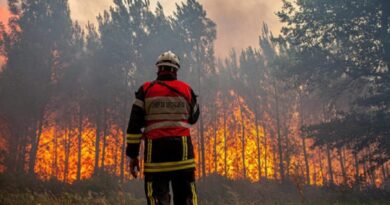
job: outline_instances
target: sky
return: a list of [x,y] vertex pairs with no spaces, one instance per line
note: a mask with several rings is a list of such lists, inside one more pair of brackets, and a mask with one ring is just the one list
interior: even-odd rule
[[[258,38],[261,31],[262,23],[266,22],[273,33],[278,35],[281,25],[274,13],[282,7],[282,0],[247,0],[243,1],[233,0],[198,0],[204,7],[207,13],[208,17],[212,19],[217,25],[217,38],[215,45],[216,56],[222,58],[227,56],[232,48],[239,50],[244,49],[250,46],[258,48]],[[84,26],[88,21],[95,22],[96,16],[101,12],[109,8],[113,0],[69,0],[72,18],[79,21]],[[159,0],[163,7],[167,15],[171,15],[176,7],[176,3],[180,3],[184,0]],[[7,4],[7,0],[0,0],[0,21],[4,21],[8,15],[5,8]],[[158,0],[150,0],[153,11]]]

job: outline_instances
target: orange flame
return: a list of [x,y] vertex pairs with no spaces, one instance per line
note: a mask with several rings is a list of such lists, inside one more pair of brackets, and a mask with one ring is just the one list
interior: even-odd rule
[[[194,128],[192,133],[199,177],[202,164],[205,165],[206,175],[216,173],[232,179],[247,179],[253,182],[265,179],[280,179],[278,150],[276,145],[275,126],[269,113],[263,113],[262,120],[256,123],[255,114],[242,97],[232,90],[229,97],[234,100],[224,103],[223,96],[219,93],[214,107],[204,108],[203,112],[204,122],[211,122],[204,125],[205,149],[205,162],[200,164],[198,130]],[[47,180],[54,177],[65,182],[71,183],[77,180],[78,164],[80,151],[80,179],[88,179],[94,174],[95,166],[95,158],[96,126],[87,119],[83,119],[81,136],[77,126],[67,129],[51,123],[44,127],[40,137],[39,147],[34,171],[40,179]],[[355,182],[357,177],[362,178],[361,183],[380,185],[383,181],[383,175],[379,169],[372,172],[368,171],[369,161],[358,165],[357,171],[353,152],[345,148],[339,150],[335,149],[329,150],[329,158],[326,150],[318,148],[310,149],[313,143],[311,139],[306,139],[308,158],[310,183],[319,186],[324,185],[332,181],[336,184],[344,184],[351,185]],[[288,126],[288,135],[283,143],[288,143],[288,147],[283,150],[283,163],[285,167],[285,174],[298,185],[305,183],[306,175],[305,162],[299,128],[300,115],[294,112]],[[123,141],[122,127],[116,125],[110,125],[104,135],[100,137],[99,146],[99,167],[110,174],[121,175],[121,160]],[[0,123],[0,135],[6,136],[7,129],[4,123]],[[7,150],[6,139],[0,137],[1,150]],[[131,179],[126,162],[123,171],[126,178]],[[0,164],[0,172],[6,168]],[[328,164],[331,164],[333,179]],[[81,143],[79,148],[79,135],[81,139]],[[31,145],[27,151],[31,150]]]

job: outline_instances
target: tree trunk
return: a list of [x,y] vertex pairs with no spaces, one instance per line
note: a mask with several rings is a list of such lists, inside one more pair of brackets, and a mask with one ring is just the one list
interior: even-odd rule
[[27,157],[27,147],[26,149],[27,144],[26,142],[22,142],[21,145],[21,149],[20,147],[21,153],[19,163],[18,170],[17,168],[17,173],[24,173],[22,174],[26,173]]
[[[200,177],[205,176],[206,176],[205,155],[205,147],[204,142],[205,144],[204,133],[203,115],[202,113],[204,112],[200,112],[199,119],[199,136],[200,140],[199,141],[200,154],[201,168],[201,172],[199,175]],[[202,92],[202,82],[201,84],[202,70],[201,72],[202,67],[200,65],[197,70],[198,70],[197,75],[198,73],[198,79],[199,99],[199,105],[201,106],[203,102],[202,99],[203,99]],[[200,46],[198,42],[196,45],[195,52],[195,58],[198,64],[201,65],[202,63]]]
[[326,181],[326,178],[324,174],[323,164],[322,162],[323,158],[322,157],[322,153],[320,149],[318,150],[319,162],[319,163],[321,175],[322,181],[324,185]]
[[217,128],[218,124],[217,109],[215,109],[215,116],[213,130],[214,128],[214,144],[213,148],[214,152],[213,151],[214,155],[214,172],[217,173],[217,160],[218,162],[217,157]]
[[19,158],[20,159],[17,159],[18,164],[17,164],[16,168],[16,172],[19,173],[25,173],[26,157],[27,149],[26,151],[27,142],[27,138],[25,133],[27,133],[27,131],[23,132],[21,132],[21,142],[18,143],[18,149],[20,153]]
[[[276,170],[278,166],[277,167],[276,155],[276,151],[275,151],[276,149],[274,144],[274,142],[272,146],[273,148],[273,153],[272,151],[273,157],[273,165],[274,169],[273,173],[274,175],[274,179],[277,180],[277,172]],[[281,173],[280,171],[279,169],[279,173]],[[280,169],[280,166],[279,167]]]
[[[120,141],[121,143],[120,136],[113,138],[115,139],[114,156],[114,163],[113,170],[114,168],[113,172],[116,174],[118,174],[118,168],[121,166],[118,166],[118,155],[121,156],[118,153],[120,149],[118,149],[122,147]],[[121,128],[120,130],[119,128],[118,133],[120,133]]]
[[267,138],[265,125],[263,122],[264,134],[264,140],[263,144],[264,150],[264,176],[267,180],[268,176],[268,151]]
[[[301,131],[302,147],[304,156],[306,172],[306,183],[310,185],[310,167],[308,159],[306,147],[306,137],[304,136],[302,136],[302,132]],[[303,127],[304,125],[303,109],[302,102],[302,97],[301,93],[299,93],[300,103],[300,127]]]
[[371,180],[371,184],[374,186],[375,186],[376,178],[375,170],[372,168],[374,167],[372,163],[372,155],[370,149],[368,149],[368,156],[367,154],[368,159],[369,169],[368,168]]
[[290,177],[290,167],[291,159],[290,154],[291,150],[290,152],[289,134],[288,126],[287,123],[284,127],[284,133],[286,146],[285,149],[285,158],[286,164],[285,171],[286,169],[285,174],[287,179],[291,178]]
[[123,113],[123,117],[122,122],[123,122],[122,131],[121,147],[120,164],[120,178],[122,182],[124,181],[125,177],[125,168],[126,154],[125,156],[127,142],[126,141],[127,132],[128,120],[129,115],[127,111],[128,109],[128,105],[126,95],[124,95]]
[[331,151],[328,144],[327,146],[326,144],[327,157],[328,165],[328,169],[329,179],[330,185],[333,185],[334,183],[333,169],[332,164]]
[[227,122],[226,113],[226,109],[224,109],[224,175],[226,178],[227,174]]
[[104,110],[103,121],[103,140],[102,151],[101,164],[101,168],[103,172],[105,169],[105,163],[106,147],[107,132],[107,128],[110,126],[106,124],[108,123],[107,120],[107,109]]
[[360,184],[359,169],[359,163],[358,159],[357,152],[354,151],[353,154],[354,158],[355,170],[355,184]]
[[100,110],[99,108],[96,118],[96,128],[95,145],[95,156],[94,171],[94,175],[100,174],[99,173],[99,168],[100,150],[100,141],[101,127]]
[[53,175],[59,178],[58,169],[58,142],[59,136],[58,132],[59,132],[56,128],[55,135],[53,141],[54,145],[53,146],[54,151],[53,156],[52,170]]
[[43,112],[41,112],[40,118],[38,122],[38,130],[33,138],[30,152],[29,165],[29,174],[31,175],[35,175],[35,171],[34,171],[36,160],[38,150],[39,146],[40,139],[43,127]]
[[242,134],[241,138],[242,148],[242,159],[243,173],[243,177],[245,180],[246,176],[246,171],[245,152],[246,147],[245,144],[245,122],[241,106],[240,107],[240,108],[241,122],[242,120],[241,125],[242,125],[241,128]]
[[343,151],[341,150],[344,148],[341,148],[337,149],[339,156],[339,160],[342,173],[343,180],[343,184],[346,185],[347,183],[347,176],[346,172],[345,163],[343,155]]
[[383,177],[382,180],[383,182],[387,177],[385,167],[382,163],[381,167],[382,177]]
[[[69,167],[69,163],[70,145],[70,132],[71,132],[68,128],[65,135],[64,144],[64,157],[65,155],[64,165],[63,182],[67,182],[68,180]],[[71,127],[71,123],[69,123],[69,127]]]
[[200,177],[202,177],[206,176],[206,170],[205,153],[205,145],[204,132],[203,115],[201,111],[199,118],[200,116],[199,123],[199,130],[200,140],[201,160],[201,172]]
[[255,118],[256,134],[256,138],[257,154],[257,158],[258,174],[258,179],[260,182],[261,178],[261,155],[260,140],[259,131],[258,114],[257,109],[255,109]]
[[310,185],[311,181],[310,183],[310,168],[309,164],[307,151],[306,148],[306,138],[302,136],[302,141],[303,151],[305,163],[306,173],[306,183]]
[[79,110],[78,127],[78,134],[77,143],[78,141],[77,148],[78,151],[77,156],[77,173],[76,180],[79,181],[80,181],[81,177],[81,164],[82,146],[82,142],[83,124],[83,115],[82,110],[80,105]]
[[363,176],[366,183],[368,179],[369,180],[368,178],[370,177],[368,173],[367,162],[367,157],[364,153],[363,160]]
[[285,176],[283,175],[285,174],[284,167],[283,153],[282,142],[280,123],[279,106],[279,99],[277,89],[275,84],[274,86],[274,96],[276,104],[275,107],[275,111],[277,126],[277,142],[279,158],[279,172],[281,181],[284,181]]
[[[125,156],[127,142],[126,141],[127,132],[126,131],[126,126],[128,125],[124,125],[122,131],[121,150],[120,167],[120,179],[123,181],[125,178],[125,168],[126,154]],[[126,113],[125,115],[127,116]],[[125,121],[127,121],[126,119]],[[126,122],[125,124],[127,124]]]

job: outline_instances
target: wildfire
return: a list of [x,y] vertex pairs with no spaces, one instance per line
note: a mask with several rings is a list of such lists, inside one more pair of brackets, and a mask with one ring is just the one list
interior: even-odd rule
[[[203,112],[208,114],[203,116],[205,121],[210,123],[204,125],[205,157],[205,162],[201,162],[201,156],[199,130],[194,127],[192,135],[197,163],[197,176],[201,177],[214,173],[222,175],[232,179],[248,179],[253,182],[265,179],[280,179],[280,163],[275,125],[272,121],[272,116],[268,113],[264,112],[261,120],[257,119],[253,110],[240,95],[231,90],[230,96],[233,100],[228,103],[223,103],[223,96],[219,93],[214,107],[204,107]],[[96,161],[100,171],[120,176],[122,172],[124,177],[130,179],[126,158],[123,152],[123,128],[112,123],[104,129],[97,139],[97,126],[85,118],[80,125],[69,128],[60,127],[52,121],[42,128],[34,170],[39,179],[45,180],[56,178],[65,182],[71,183],[79,179],[87,179],[93,176],[96,170]],[[345,148],[340,149],[334,148],[322,148],[310,149],[313,143],[310,139],[306,139],[306,144],[308,155],[309,174],[310,184],[321,186],[330,183],[351,185],[359,179],[363,183],[380,185],[384,178],[380,170],[368,171],[369,161],[358,164],[352,151]],[[298,113],[294,113],[288,125],[288,131],[281,136],[283,140],[283,162],[285,177],[299,184],[306,183],[305,159],[303,153],[302,140],[299,129],[299,121],[300,117]],[[6,137],[6,123],[0,123],[0,134]],[[1,150],[7,150],[6,139],[0,137]],[[27,146],[27,153],[31,151],[31,146]],[[206,173],[200,173],[203,165]],[[4,171],[5,167],[1,165],[0,171]],[[98,145],[99,152],[95,153]],[[98,138],[99,143],[95,143]]]
[[[39,143],[40,150],[39,148],[37,155],[37,160],[35,168],[35,173],[42,179],[46,180],[54,177],[65,182],[74,182],[77,178],[78,153],[81,152],[80,157],[80,179],[85,179],[89,178],[94,174],[95,166],[95,160],[96,150],[95,146],[96,138],[96,130],[90,123],[86,122],[84,124],[86,125],[81,134],[81,147],[78,146],[78,129],[76,128],[69,130],[62,130],[54,126],[45,128],[41,135],[41,139]],[[123,134],[119,128],[113,126],[100,141],[99,162],[99,167],[110,173],[118,175],[120,174],[120,160]]]
[[[7,33],[9,30],[9,29],[7,25],[8,20],[12,17],[12,16],[7,7],[8,6],[0,6],[0,25],[4,27]],[[5,65],[6,61],[7,61],[7,57],[3,55],[1,55],[1,47],[0,50],[0,72],[2,72],[2,66]],[[1,32],[1,27],[0,30]],[[1,34],[0,37],[1,39]]]

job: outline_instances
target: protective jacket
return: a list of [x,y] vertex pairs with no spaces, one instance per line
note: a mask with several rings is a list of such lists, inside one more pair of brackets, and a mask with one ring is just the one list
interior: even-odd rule
[[151,173],[173,171],[188,169],[193,169],[195,166],[193,148],[190,136],[190,127],[197,121],[199,114],[199,109],[196,100],[196,96],[190,86],[171,75],[159,75],[157,80],[145,83],[140,87],[136,93],[136,99],[133,105],[127,132],[127,147],[126,154],[132,158],[138,157],[141,140],[145,140],[144,169],[144,173]]

